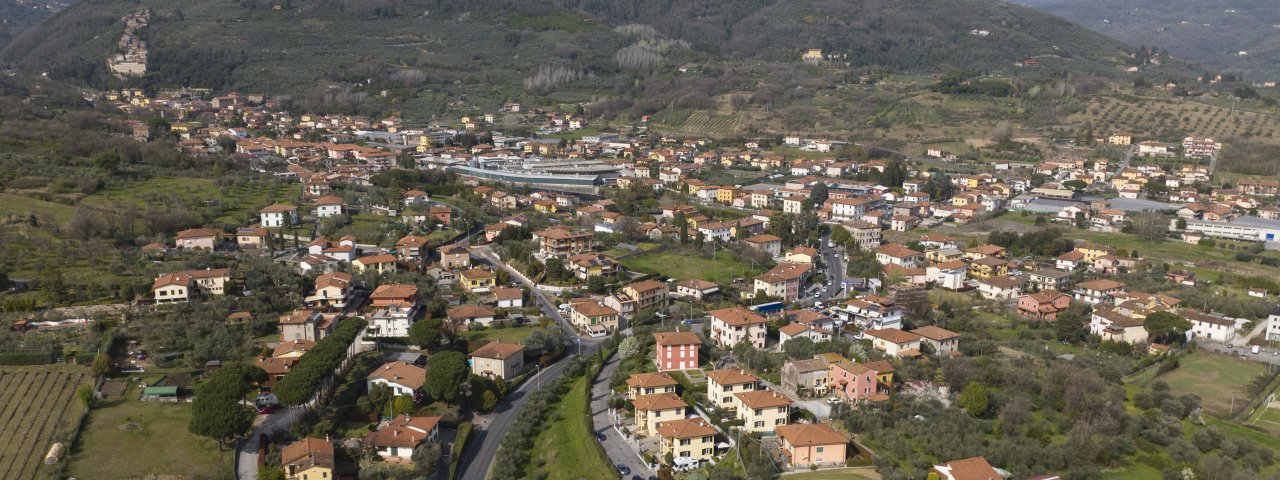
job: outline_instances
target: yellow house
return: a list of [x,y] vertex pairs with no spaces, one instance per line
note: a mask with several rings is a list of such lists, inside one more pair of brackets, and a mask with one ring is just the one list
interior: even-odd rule
[[1073,250],[1079,252],[1084,255],[1084,261],[1091,263],[1101,257],[1114,254],[1116,252],[1111,247],[1095,244],[1085,244],[1077,247]]
[[1115,133],[1109,136],[1107,142],[1108,144],[1117,145],[1122,145],[1127,146],[1132,143],[1132,134],[1127,132],[1118,132],[1120,133]]
[[706,372],[707,382],[707,400],[711,405],[722,408],[734,408],[737,404],[733,396],[736,393],[755,391],[759,382],[759,378],[746,370],[735,368],[725,369]]
[[535,211],[545,213],[556,213],[558,208],[558,204],[556,201],[547,199],[549,200],[539,200],[534,203]]
[[893,385],[894,375],[895,369],[887,360],[879,360],[877,361],[862,363],[861,365],[875,372],[876,381],[878,384],[889,385]]
[[461,272],[460,277],[462,287],[469,292],[477,292],[484,293],[496,287],[496,276],[493,272],[482,269],[469,269]]
[[680,396],[674,393],[659,393],[648,395],[642,395],[633,400],[635,424],[637,429],[635,433],[642,436],[648,436],[657,433],[658,425],[663,422],[683,419],[688,405]]
[[717,201],[723,204],[731,204],[740,191],[735,188],[722,188],[717,191]]
[[352,266],[356,273],[363,273],[368,270],[371,270],[378,273],[396,272],[396,257],[389,254],[377,254],[358,258],[352,262]]
[[789,423],[790,408],[792,401],[784,395],[770,390],[756,390],[758,391],[745,392],[734,394],[736,406],[736,416],[744,421],[744,428],[753,432],[772,432],[775,427]]
[[1004,276],[1008,274],[1008,262],[1004,260],[994,257],[984,257],[970,262],[968,272],[971,277],[983,279],[1000,276]]
[[335,465],[334,448],[331,442],[325,439],[307,438],[281,448],[281,463],[287,480],[328,480],[334,478],[333,472]]
[[607,332],[617,331],[619,327],[619,312],[612,308],[588,300],[572,304],[570,320],[582,333],[597,332],[602,329]]
[[628,393],[627,398],[633,400],[641,396],[664,393],[675,393],[679,383],[666,372],[657,372],[653,373],[639,373],[633,374],[627,379]]
[[716,429],[711,426],[702,418],[694,418],[662,422],[656,430],[661,440],[661,448],[664,459],[667,453],[674,458],[687,457],[702,460],[710,460],[714,456]]

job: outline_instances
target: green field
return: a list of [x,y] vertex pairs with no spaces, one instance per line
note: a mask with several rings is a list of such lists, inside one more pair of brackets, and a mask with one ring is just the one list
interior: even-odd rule
[[523,326],[519,327],[499,328],[487,328],[483,330],[475,330],[463,332],[458,337],[464,339],[470,342],[485,341],[498,341],[510,343],[520,343],[535,331],[543,328],[538,326]]
[[667,251],[653,254],[640,255],[622,260],[623,266],[629,270],[646,273],[652,273],[683,280],[688,279],[699,279],[722,284],[729,283],[736,278],[751,278],[763,272],[764,268],[757,265],[754,269],[751,264],[736,258],[730,253],[722,251],[717,252],[715,260],[686,254],[682,252]]
[[51,445],[59,442],[69,446],[85,407],[75,398],[76,388],[89,383],[90,377],[86,369],[50,367],[6,368],[0,371],[0,420],[0,434],[6,440],[0,450],[0,478],[60,478],[59,463],[52,467],[45,467],[43,460]]
[[83,200],[103,199],[115,202],[143,206],[151,205],[164,206],[173,209],[186,209],[214,221],[236,225],[256,223],[258,209],[273,202],[296,202],[299,191],[295,188],[290,188],[275,180],[246,180],[226,185],[219,185],[215,181],[205,178],[165,177],[130,183],[111,184]]
[[857,467],[853,468],[837,469],[812,472],[799,473],[782,477],[788,480],[877,480],[881,477],[876,473],[872,467]]
[[[219,447],[216,441],[189,433],[187,428],[191,415],[191,403],[142,402],[138,398],[141,390],[136,383],[132,382],[122,397],[105,399],[94,406],[81,432],[80,439],[68,460],[67,475],[79,478],[224,478],[231,470],[233,450]],[[146,381],[155,381],[159,376],[150,376]]]
[[[584,378],[580,378],[568,386],[568,391],[551,409],[551,420],[534,442],[533,454],[535,458],[529,468],[529,476],[533,478],[562,479],[603,479],[618,478],[613,466],[601,455],[593,437],[586,432],[593,430],[590,416],[586,413],[588,397]],[[546,477],[535,476],[536,470],[546,470]],[[542,467],[534,466],[543,462],[537,459],[546,460]]]
[[1202,398],[1202,405],[1206,413],[1223,418],[1230,418],[1233,399],[1236,410],[1242,408],[1251,400],[1243,388],[1259,375],[1265,373],[1265,367],[1261,364],[1224,355],[1204,352],[1196,352],[1181,358],[1179,367],[1154,379],[1167,383],[1172,391],[1180,394],[1187,393],[1194,393]]
[[1102,477],[1109,480],[1160,480],[1163,478],[1160,471],[1150,466],[1142,464],[1135,464],[1129,467],[1121,469],[1104,471]]
[[70,206],[59,203],[50,202],[19,195],[4,193],[0,193],[0,215],[7,216],[47,215],[58,222],[64,222],[70,219],[74,208]]

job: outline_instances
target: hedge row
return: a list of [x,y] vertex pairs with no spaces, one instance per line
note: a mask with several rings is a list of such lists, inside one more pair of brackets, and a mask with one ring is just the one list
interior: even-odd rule
[[275,392],[280,402],[286,405],[301,405],[308,402],[323,380],[333,375],[345,356],[348,348],[367,323],[362,319],[354,318],[344,320],[333,333],[318,342],[313,349],[303,354],[293,368],[275,387]]

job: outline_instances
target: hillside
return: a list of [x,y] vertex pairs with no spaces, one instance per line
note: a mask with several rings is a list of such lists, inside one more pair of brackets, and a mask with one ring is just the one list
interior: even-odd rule
[[[1117,75],[1126,54],[1124,45],[1064,21],[1027,8],[989,0],[899,2],[883,0],[755,0],[748,2],[646,2],[559,0],[544,4],[496,0],[386,0],[379,2],[324,0],[286,2],[276,11],[270,2],[215,0],[195,3],[170,0],[111,1],[84,0],[16,38],[0,55],[3,64],[96,86],[115,84],[104,64],[124,28],[120,16],[144,7],[153,10],[151,25],[141,33],[152,49],[148,75],[129,82],[143,86],[195,85],[213,88],[321,95],[314,87],[335,82],[385,81],[391,88],[466,83],[471,94],[500,98],[520,93],[509,89],[543,69],[562,69],[570,77],[596,78],[586,86],[598,91],[618,88],[619,62],[620,50],[630,47],[643,60],[656,53],[665,57],[658,65],[640,63],[649,69],[687,61],[738,66],[741,60],[796,63],[805,49],[821,48],[849,67],[932,73],[960,67],[1012,71],[1015,62],[1036,58],[1049,70]],[[973,29],[990,31],[988,36],[972,35]]]
[[30,26],[35,25],[67,6],[71,1],[53,0],[0,0],[0,48],[2,48],[17,35]]
[[1175,56],[1220,69],[1245,73],[1247,78],[1254,80],[1275,80],[1280,77],[1280,7],[1272,0],[1014,0],[1019,2],[1068,19],[1081,25],[1134,45],[1145,45],[1166,49]]

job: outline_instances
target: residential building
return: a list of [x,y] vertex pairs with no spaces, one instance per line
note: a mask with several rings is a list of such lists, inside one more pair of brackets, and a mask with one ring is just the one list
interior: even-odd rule
[[[800,298],[805,284],[813,268],[813,264],[803,263],[783,262],[754,279],[754,290],[750,295],[763,291],[767,296],[780,299],[785,302],[794,302]],[[742,293],[747,296],[747,291]]]
[[1033,289],[1040,290],[1050,290],[1065,291],[1072,283],[1072,273],[1068,271],[1064,271],[1055,269],[1044,268],[1033,271],[1027,275],[1028,283]]
[[747,238],[743,240],[746,244],[758,250],[766,253],[773,257],[779,257],[781,254],[781,238],[774,235],[766,234],[762,234]]
[[602,331],[606,334],[617,331],[620,327],[619,311],[590,301],[582,301],[571,305],[570,321],[583,333],[592,333],[598,331]]
[[288,315],[281,316],[279,320],[279,326],[281,334],[281,340],[304,340],[318,342],[330,333],[335,323],[320,313],[313,310],[297,310]]
[[441,259],[440,262],[442,267],[447,270],[465,270],[471,268],[470,250],[464,245],[453,244],[440,248]]
[[824,423],[780,425],[775,430],[785,463],[797,468],[809,465],[823,466],[828,465],[845,465],[849,441],[848,437]]
[[864,337],[871,339],[873,347],[892,357],[915,357],[920,355],[921,336],[895,328],[888,329],[873,329],[863,331]]
[[888,298],[872,295],[862,297],[849,300],[840,308],[835,308],[834,313],[847,324],[862,330],[896,328],[901,326],[903,318],[903,309]]
[[968,275],[968,264],[961,260],[954,260],[947,262],[939,263],[926,267],[926,274],[927,281],[932,282],[939,288],[954,290],[964,288],[966,279]]
[[715,441],[717,430],[709,424],[702,418],[696,418],[673,420],[661,422],[658,426],[656,432],[660,439],[660,452],[664,458],[669,453],[673,459],[691,458],[701,461],[714,459],[715,449]]
[[490,326],[496,317],[496,312],[489,308],[481,306],[471,305],[462,305],[447,311],[446,315],[451,325],[459,331],[470,330],[477,325],[483,327]]
[[492,300],[498,309],[507,308],[518,309],[524,307],[524,291],[520,288],[508,287],[506,288],[495,288],[492,293]]
[[[974,457],[967,459],[952,461],[939,465],[934,465],[931,473],[937,474],[938,480],[999,480],[1005,478],[982,457]],[[1117,140],[1111,143],[1119,143]],[[1128,145],[1127,141],[1123,144]]]
[[524,367],[524,346],[519,344],[496,341],[484,345],[470,353],[472,374],[492,378],[496,377],[506,380],[514,379]]
[[689,406],[680,396],[674,393],[659,393],[655,394],[638,396],[632,402],[634,409],[635,431],[636,435],[645,436],[656,434],[658,425],[663,422],[683,419]]
[[573,230],[564,226],[557,226],[533,233],[533,239],[539,246],[540,253],[547,255],[553,255],[563,257],[585,252],[590,250],[592,246],[592,233],[580,230]]
[[180,231],[175,235],[175,248],[180,249],[195,249],[214,250],[223,233],[222,230],[215,228],[197,228]]
[[655,363],[660,371],[695,369],[699,367],[699,350],[702,344],[701,338],[691,332],[660,332],[654,334],[656,343],[655,354]]
[[412,463],[412,457],[417,448],[425,443],[434,443],[439,441],[439,425],[442,417],[436,416],[426,416],[416,417],[405,414],[394,418],[377,430],[366,435],[363,440],[364,444],[372,448],[375,454],[385,461],[404,464]]
[[377,254],[362,257],[355,259],[352,263],[353,270],[357,273],[363,273],[366,271],[372,271],[378,274],[396,272],[397,260],[395,256],[390,254]]
[[833,334],[831,329],[826,329],[808,324],[800,323],[791,323],[779,328],[779,341],[777,345],[778,351],[781,351],[788,341],[798,338],[806,338],[814,342],[826,340],[831,340]]
[[1055,319],[1058,313],[1068,308],[1071,301],[1071,297],[1061,292],[1054,290],[1045,290],[1040,292],[1024,295],[1017,299],[1017,313],[1024,317],[1036,319],[1046,319],[1051,320]]
[[627,394],[627,399],[633,400],[638,397],[644,395],[649,395],[661,393],[676,393],[679,382],[665,372],[656,372],[654,373],[635,373],[630,375],[626,382],[628,387]]
[[1111,341],[1134,344],[1147,342],[1149,337],[1144,325],[1145,321],[1145,314],[1127,314],[1114,307],[1100,306],[1092,310],[1089,327],[1090,333],[1099,336],[1105,341]]
[[418,290],[416,286],[404,284],[384,284],[378,286],[370,296],[370,305],[374,311],[368,318],[368,335],[375,337],[407,337],[409,329],[420,313],[421,303],[418,298]]
[[743,420],[745,430],[753,432],[772,432],[778,426],[788,424],[792,402],[789,397],[771,390],[765,389],[733,394],[736,407],[737,418]]
[[1079,283],[1073,293],[1075,299],[1091,305],[1096,305],[1106,303],[1112,303],[1113,299],[1113,295],[1125,292],[1125,284],[1123,283],[1108,279],[1097,279]]
[[564,264],[566,268],[570,269],[579,280],[587,280],[591,277],[596,276],[611,276],[617,273],[620,269],[620,264],[611,256],[600,253],[591,252],[569,256]]
[[636,310],[642,310],[654,308],[662,308],[666,306],[668,302],[668,289],[665,283],[649,280],[645,280],[627,285],[621,288],[621,292],[625,294],[632,300],[636,302]]
[[496,274],[490,270],[472,268],[461,272],[459,276],[462,288],[468,292],[473,293],[486,293],[496,287]]
[[275,204],[266,207],[260,210],[260,226],[267,228],[278,228],[297,223],[297,207],[293,205],[283,204]]
[[740,368],[731,368],[706,372],[707,382],[707,400],[713,407],[733,409],[738,407],[734,395],[738,393],[754,391],[760,389],[760,379],[752,373]]
[[261,227],[247,226],[237,229],[235,236],[238,247],[243,250],[262,249],[269,247],[270,235],[270,231]]
[[988,256],[969,261],[969,275],[979,279],[1002,276],[1008,275],[1008,262],[1002,259],[992,256]]
[[878,373],[864,365],[844,359],[831,363],[828,372],[829,377],[827,383],[829,389],[836,397],[848,401],[875,400],[879,398],[880,390],[876,377]]
[[683,280],[675,283],[676,289],[673,295],[679,297],[686,297],[696,299],[701,301],[720,292],[720,286],[716,283],[695,279]]
[[764,349],[766,341],[766,318],[741,307],[736,306],[730,308],[715,310],[707,312],[711,319],[712,335],[712,340],[720,346],[730,348],[744,341],[748,342],[757,349]]
[[347,301],[352,291],[352,283],[353,277],[350,273],[336,272],[328,272],[317,277],[314,283],[314,289],[313,294],[304,298],[304,303],[309,307],[316,307],[340,310],[347,307]]
[[1190,334],[1196,339],[1213,341],[1223,343],[1228,342],[1235,338],[1236,321],[1225,317],[1205,314],[1185,309],[1178,313],[1191,322]]
[[153,283],[153,293],[155,301],[159,304],[163,303],[184,302],[188,301],[198,293],[209,295],[225,295],[225,284],[230,280],[230,269],[218,269],[188,270],[163,274],[158,277]]
[[984,298],[988,299],[1003,300],[1013,299],[1021,295],[1022,291],[1020,281],[1010,277],[1005,276],[1001,277],[993,277],[977,280],[979,294]]
[[929,345],[934,353],[939,357],[948,357],[959,350],[959,342],[960,334],[932,325],[926,325],[910,331],[911,333],[919,336],[921,345]]
[[396,243],[396,249],[401,261],[418,268],[426,265],[430,259],[429,244],[429,238],[424,236],[409,235],[401,238]]
[[341,215],[343,214],[343,198],[335,196],[324,196],[315,200],[316,208],[315,213],[317,218],[328,218]]
[[406,395],[415,397],[420,393],[425,381],[426,369],[403,361],[392,361],[383,364],[367,375],[367,386],[370,390],[377,385],[384,385],[390,389],[393,395]]
[[828,369],[828,363],[818,358],[812,359],[794,360],[784,363],[781,374],[781,385],[783,389],[798,394],[824,395],[827,389]]
[[880,246],[876,250],[876,260],[883,265],[895,265],[907,268],[916,268],[923,260],[923,253],[911,249],[901,244],[889,244]]
[[299,441],[283,446],[280,451],[281,457],[281,464],[286,480],[319,480],[334,479],[335,459],[333,444],[329,440],[314,438],[305,438]]

